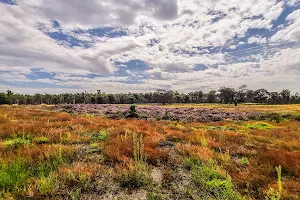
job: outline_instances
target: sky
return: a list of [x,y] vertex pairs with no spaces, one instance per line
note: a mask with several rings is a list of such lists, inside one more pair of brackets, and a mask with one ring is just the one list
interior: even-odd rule
[[265,88],[271,91],[278,91],[289,88],[292,92],[300,92],[300,0],[249,0],[245,1],[235,0],[93,0],[86,1],[78,0],[0,0],[0,91],[11,90],[16,93],[32,94],[37,93],[95,92],[99,90],[109,93],[140,92],[149,92],[158,89],[172,90],[186,93],[192,91],[200,90],[204,91],[215,90],[222,86],[237,87],[244,84],[253,89]]

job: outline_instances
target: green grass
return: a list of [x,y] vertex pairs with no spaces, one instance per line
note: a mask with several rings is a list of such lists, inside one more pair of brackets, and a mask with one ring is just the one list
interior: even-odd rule
[[16,161],[16,162],[9,164],[2,162],[0,164],[0,188],[3,189],[9,189],[7,190],[17,189],[25,185],[25,184],[27,180],[30,176],[31,175],[27,165],[26,165],[24,161],[20,160]]
[[41,176],[38,183],[38,189],[39,193],[43,195],[53,193],[51,192],[55,191],[57,183],[56,177],[52,174],[54,173],[51,173],[47,176]]
[[40,138],[36,138],[35,141],[37,144],[45,144],[50,143],[50,140],[46,137],[38,137]]
[[273,126],[270,124],[266,122],[256,122],[252,124],[249,124],[245,125],[246,128],[252,130],[269,130],[273,129]]
[[104,141],[108,138],[108,134],[106,130],[102,130],[96,133],[93,133],[91,137],[92,137],[94,141]]
[[243,157],[240,159],[240,163],[243,165],[249,165],[249,161],[247,157]]
[[207,130],[216,130],[225,131],[230,130],[231,131],[235,131],[237,130],[233,127],[227,126],[206,126],[202,129]]
[[4,143],[5,146],[9,148],[17,148],[21,146],[29,145],[33,142],[31,140],[20,138],[16,138],[14,139],[6,140]]
[[124,188],[134,189],[145,188],[151,184],[152,180],[150,175],[149,172],[148,166],[144,163],[140,162],[141,163],[136,163],[136,168],[133,170],[131,170],[127,171],[119,176],[118,179],[119,182],[121,187]]
[[58,154],[51,156],[47,159],[43,161],[36,163],[30,163],[27,161],[19,159],[14,162],[10,163],[0,162],[0,189],[7,191],[17,190],[26,185],[27,180],[32,177],[41,177],[39,189],[42,193],[48,191],[51,186],[53,178],[51,175],[54,171],[58,169],[59,166],[65,162],[63,158]]
[[193,195],[197,194],[200,200],[203,198],[208,199],[227,199],[232,200],[241,199],[239,194],[236,190],[229,176],[224,176],[219,173],[220,169],[214,161],[210,161],[206,163],[192,158],[185,158],[185,166],[191,171],[192,175],[192,180],[195,185],[197,189],[195,189]]

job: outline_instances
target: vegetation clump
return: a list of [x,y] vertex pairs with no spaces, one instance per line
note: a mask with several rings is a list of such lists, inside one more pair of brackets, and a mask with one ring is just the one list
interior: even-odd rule
[[239,194],[236,190],[233,184],[231,179],[228,175],[224,175],[220,173],[221,169],[218,167],[214,161],[204,162],[191,158],[185,158],[185,165],[190,171],[191,169],[193,183],[195,184],[197,188],[196,191],[199,197],[213,199],[230,199],[235,200],[241,199]]
[[252,130],[269,130],[273,129],[273,126],[271,124],[264,122],[254,122],[256,123],[246,125],[246,128]]
[[102,130],[96,133],[93,133],[91,137],[94,139],[92,140],[99,141],[104,141],[108,138],[108,134],[106,130]]
[[46,137],[42,136],[44,137],[39,137],[33,140],[38,144],[45,144],[50,143],[50,139]]
[[134,104],[132,104],[129,108],[129,112],[126,116],[126,118],[138,118],[139,116],[136,109],[136,105]]
[[24,186],[26,182],[31,175],[26,164],[23,160],[18,160],[12,163],[6,163],[2,161],[1,160],[0,167],[0,188],[3,190],[7,190],[18,189]]
[[146,163],[146,159],[144,155],[144,148],[143,137],[141,134],[139,139],[135,133],[133,135],[133,153],[134,163],[128,165],[129,170],[125,170],[119,178],[120,185],[121,187],[125,187],[131,189],[137,189],[142,187],[146,187],[150,185],[152,181],[149,172],[148,164]]
[[24,136],[24,135],[21,137],[19,137],[15,135],[15,136],[12,137],[14,138],[5,141],[4,144],[6,146],[9,148],[17,148],[21,146],[30,145],[32,142],[32,137],[28,136]]

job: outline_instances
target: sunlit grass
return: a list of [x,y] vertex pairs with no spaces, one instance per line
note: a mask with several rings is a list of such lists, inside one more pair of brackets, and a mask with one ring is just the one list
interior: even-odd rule
[[[247,121],[194,122],[147,121],[130,119],[113,120],[91,115],[73,115],[41,109],[33,106],[0,106],[0,187],[4,192],[21,200],[24,196],[39,199],[62,194],[69,198],[80,198],[83,193],[87,194],[97,188],[102,188],[101,194],[110,189],[106,184],[116,184],[110,187],[121,188],[123,192],[128,190],[146,190],[148,197],[155,198],[164,196],[163,191],[174,192],[170,190],[170,183],[176,185],[179,178],[172,177],[179,173],[185,173],[182,178],[188,178],[187,182],[192,183],[179,192],[186,198],[203,198],[207,195],[213,198],[226,199],[234,199],[243,195],[253,199],[264,199],[271,187],[277,192],[277,175],[274,167],[281,166],[282,186],[282,197],[291,195],[297,199],[300,195],[297,191],[300,187],[300,151],[299,142],[300,126],[295,113],[300,113],[299,105],[268,106],[264,105],[239,105],[238,108],[230,105],[167,105],[172,106],[216,108],[234,111],[293,113],[293,117],[277,120],[264,119]],[[151,171],[154,167],[165,171],[176,171],[169,175],[167,184],[155,185],[151,176]],[[185,158],[193,159],[185,163],[188,168],[182,168]],[[142,164],[136,162],[137,158],[143,158]]]

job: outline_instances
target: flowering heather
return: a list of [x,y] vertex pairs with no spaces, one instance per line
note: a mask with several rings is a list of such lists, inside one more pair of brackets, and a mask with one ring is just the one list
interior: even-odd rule
[[[137,109],[138,118],[148,120],[166,120],[188,122],[207,122],[211,121],[234,120],[247,120],[259,118],[261,114],[257,112],[249,112],[241,111],[243,112],[225,111],[220,109],[214,108],[203,108],[181,107],[177,108],[173,107],[153,106],[137,106],[136,111]],[[103,104],[104,105],[94,104],[77,104],[75,105],[56,105],[53,109],[65,111],[71,113],[77,113],[79,114],[90,113],[109,118],[119,119],[122,118],[127,118],[129,110],[129,105]]]

